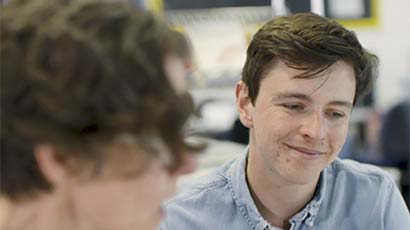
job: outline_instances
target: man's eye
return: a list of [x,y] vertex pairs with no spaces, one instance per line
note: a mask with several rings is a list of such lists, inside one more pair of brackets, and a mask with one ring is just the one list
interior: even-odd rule
[[303,104],[287,103],[281,105],[287,109],[294,111],[300,111],[304,109],[306,107]]
[[342,112],[332,111],[327,113],[329,114],[329,115],[334,118],[344,118],[345,116],[346,115]]

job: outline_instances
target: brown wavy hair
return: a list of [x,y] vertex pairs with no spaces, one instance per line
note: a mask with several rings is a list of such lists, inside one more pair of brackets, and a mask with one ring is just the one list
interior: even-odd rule
[[[132,134],[136,139],[143,140],[149,135],[159,138],[169,150],[173,163],[168,167],[171,172],[181,165],[182,153],[199,151],[200,147],[187,144],[184,140],[184,125],[194,109],[190,95],[178,95],[173,89],[164,71],[164,56],[174,48],[165,46],[173,34],[166,25],[148,13],[142,12],[125,2],[101,1],[57,1],[35,0],[33,1],[14,1],[3,6],[1,21],[1,141],[1,192],[12,199],[38,191],[48,191],[52,188],[41,173],[33,155],[33,148],[40,143],[51,143],[59,149],[59,157],[91,162],[97,169],[103,165],[103,156],[92,147],[96,144],[106,143],[123,133]],[[152,152],[152,157],[156,157],[158,153]]]
[[373,54],[363,48],[353,31],[349,31],[334,20],[327,19],[312,13],[300,13],[289,16],[284,16],[275,18],[268,22],[256,32],[248,48],[246,61],[242,73],[242,80],[246,83],[249,88],[249,96],[254,104],[257,97],[261,81],[266,74],[274,65],[278,60],[282,61],[290,67],[304,71],[303,77],[314,77],[321,73],[338,61],[345,61],[352,65],[355,73],[356,87],[354,102],[356,105],[357,100],[363,97],[371,88],[377,74],[378,58]]

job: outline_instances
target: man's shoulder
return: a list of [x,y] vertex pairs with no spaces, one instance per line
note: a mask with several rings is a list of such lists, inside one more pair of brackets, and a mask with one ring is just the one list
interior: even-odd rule
[[331,173],[338,174],[345,174],[352,177],[357,178],[367,177],[368,178],[373,178],[377,180],[389,180],[390,178],[387,172],[384,171],[384,170],[377,166],[369,164],[363,163],[348,159],[337,159],[329,166]]
[[177,196],[171,200],[165,205],[167,216],[160,229],[207,229],[212,228],[214,223],[218,222],[219,217],[223,219],[218,211],[218,210],[225,209],[232,209],[233,201],[230,190],[229,181],[227,174],[230,166],[230,162],[210,174],[197,178],[195,183],[184,186]]
[[[338,226],[338,229],[380,229],[381,226],[407,226],[405,220],[407,216],[402,199],[398,190],[393,180],[386,171],[376,166],[361,163],[351,160],[343,160],[337,159],[325,169],[325,183],[322,203],[318,213],[317,222],[320,226],[318,229],[323,226]],[[405,229],[401,227],[394,227],[391,229]],[[330,212],[327,210],[337,210],[337,212]]]
[[393,179],[387,172],[380,168],[376,166],[368,164],[358,162],[353,160],[345,159],[336,159],[327,169],[331,177],[331,179],[335,185],[342,185],[347,186],[358,189],[369,190],[376,188],[379,190],[383,188],[386,189],[390,189],[395,184]]
[[206,175],[196,178],[194,182],[190,182],[183,184],[181,190],[176,197],[169,201],[167,205],[168,206],[178,205],[179,204],[193,202],[201,202],[201,199],[205,198],[208,196],[213,196],[217,193],[221,193],[225,192],[228,188],[228,181],[227,172],[232,163],[232,161],[225,164],[219,168],[212,172]]

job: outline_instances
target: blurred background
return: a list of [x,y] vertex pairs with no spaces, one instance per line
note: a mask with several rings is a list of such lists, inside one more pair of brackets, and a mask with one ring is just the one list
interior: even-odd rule
[[[245,60],[246,49],[253,35],[263,23],[278,15],[285,15],[298,12],[314,12],[326,17],[335,19],[349,29],[354,30],[364,46],[380,58],[380,69],[378,79],[372,91],[354,110],[347,140],[339,158],[348,158],[377,165],[388,171],[400,188],[408,203],[410,195],[409,187],[410,181],[409,172],[410,144],[409,129],[410,117],[409,113],[410,95],[410,0],[249,0],[128,0],[145,10],[152,11],[167,22],[172,27],[189,37],[193,50],[194,70],[188,77],[189,89],[193,96],[197,107],[196,116],[192,119],[189,133],[210,145],[200,157],[199,169],[194,174],[184,177],[181,181],[192,180],[198,176],[206,173],[242,153],[248,141],[248,131],[238,120],[234,96],[234,84],[241,78],[241,70]],[[0,3],[7,4],[8,0],[0,0]]]

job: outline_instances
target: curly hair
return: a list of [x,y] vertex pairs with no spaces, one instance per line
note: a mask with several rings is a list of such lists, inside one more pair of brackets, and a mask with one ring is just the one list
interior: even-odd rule
[[123,133],[129,133],[137,138],[152,133],[160,138],[170,151],[174,163],[168,167],[172,171],[180,166],[183,152],[199,150],[198,146],[189,145],[183,140],[183,127],[193,110],[193,104],[189,95],[178,95],[172,87],[163,68],[164,56],[174,48],[165,46],[173,34],[167,26],[148,13],[142,12],[125,2],[95,1],[70,1],[66,0],[52,1],[43,0],[27,1],[20,0],[3,5],[0,52],[1,60],[1,192],[12,198],[33,193],[35,191],[48,191],[52,188],[41,173],[33,155],[33,148],[40,143],[50,143],[64,150],[60,152],[62,158],[71,158],[93,162],[97,166],[103,164],[101,153],[92,150],[93,144],[104,143]]
[[314,77],[321,73],[338,61],[345,61],[352,65],[355,73],[356,85],[356,90],[354,100],[354,104],[367,93],[372,86],[374,79],[377,74],[378,58],[374,55],[364,49],[357,38],[354,32],[348,30],[333,20],[327,19],[312,13],[300,13],[289,16],[284,16],[275,18],[268,22],[256,32],[248,48],[246,61],[242,73],[242,79],[249,88],[249,96],[254,104],[260,87],[260,82],[266,74],[274,65],[278,60],[283,61],[288,67],[304,71],[303,77]]

